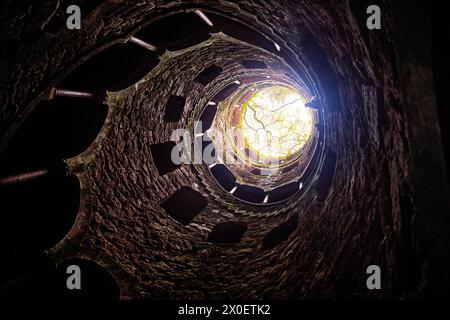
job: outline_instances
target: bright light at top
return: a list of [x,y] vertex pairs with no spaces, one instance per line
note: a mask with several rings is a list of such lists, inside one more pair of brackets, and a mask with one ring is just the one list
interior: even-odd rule
[[261,158],[282,160],[299,151],[308,141],[312,133],[314,124],[314,119],[312,111],[305,106],[306,99],[295,90],[284,86],[273,86],[259,90],[250,97],[242,106],[238,128],[242,132],[246,147],[252,150]]

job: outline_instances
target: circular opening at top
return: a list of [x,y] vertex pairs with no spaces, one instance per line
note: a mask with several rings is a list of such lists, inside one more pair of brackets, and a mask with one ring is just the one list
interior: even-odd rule
[[275,85],[257,90],[243,103],[240,112],[239,120],[237,126],[246,148],[252,151],[255,155],[256,162],[261,164],[270,161],[275,162],[280,162],[298,154],[307,143],[313,134],[314,128],[314,115],[310,108],[305,107],[306,99],[303,95],[293,88],[279,85]]

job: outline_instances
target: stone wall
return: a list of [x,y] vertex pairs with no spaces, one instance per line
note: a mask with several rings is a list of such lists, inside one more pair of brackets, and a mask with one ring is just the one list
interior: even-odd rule
[[[115,42],[123,41],[134,31],[155,18],[187,8],[198,7],[238,19],[273,39],[299,63],[303,64],[325,97],[327,145],[336,155],[336,165],[329,193],[324,201],[317,200],[314,182],[301,197],[278,206],[258,207],[240,203],[220,189],[204,169],[186,165],[160,177],[151,158],[150,145],[169,140],[172,129],[190,125],[204,102],[225,82],[241,71],[240,59],[250,56],[268,60],[248,44],[229,41],[217,35],[198,45],[178,52],[166,52],[160,58],[160,63],[142,81],[124,90],[108,94],[106,101],[110,109],[106,125],[89,151],[67,161],[70,171],[78,175],[84,188],[82,205],[83,225],[74,227],[70,235],[51,251],[60,260],[73,256],[90,257],[108,267],[122,287],[123,297],[152,298],[244,298],[248,299],[383,298],[417,297],[440,294],[448,290],[449,259],[442,253],[448,252],[448,198],[432,196],[437,191],[448,194],[447,182],[441,179],[434,185],[427,177],[445,177],[441,145],[428,143],[439,139],[438,123],[429,76],[431,72],[425,36],[424,46],[408,52],[407,27],[393,19],[404,8],[383,0],[383,30],[371,32],[365,29],[365,6],[359,1],[243,1],[106,1],[93,8],[84,19],[82,31],[47,29],[55,11],[65,5],[64,1],[47,1],[45,5],[8,3],[1,17],[2,42],[0,110],[2,149],[35,105],[48,94],[48,90],[85,59]],[[190,186],[208,200],[208,205],[189,225],[183,226],[169,217],[159,204],[182,186]],[[238,244],[220,244],[206,242],[208,235],[216,224],[228,221],[246,222],[247,230]],[[186,96],[186,106],[180,123],[163,123],[164,105],[170,95]],[[296,219],[295,228],[283,228],[287,239],[274,246],[262,248],[263,238],[278,225]],[[205,87],[192,81],[198,73],[213,62],[225,70],[216,80]],[[383,270],[383,290],[368,291],[366,287],[366,267],[374,263]],[[424,164],[422,148],[428,149],[433,165]],[[427,23],[416,21],[412,13],[404,17],[413,25]],[[313,62],[322,55],[322,63]]]

